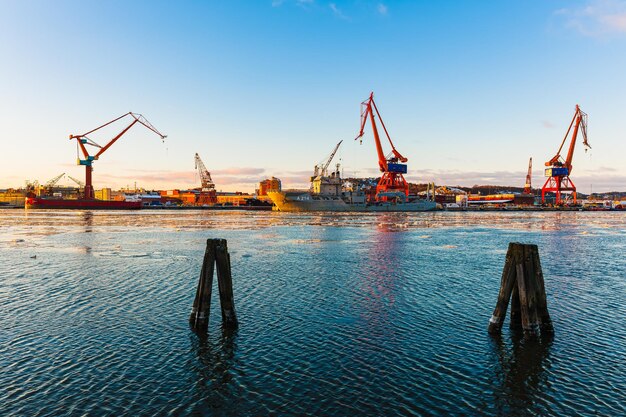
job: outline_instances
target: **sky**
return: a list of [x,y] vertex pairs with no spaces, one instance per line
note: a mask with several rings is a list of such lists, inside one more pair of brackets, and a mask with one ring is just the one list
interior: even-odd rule
[[[23,186],[25,180],[46,181],[63,172],[84,181],[84,167],[76,166],[77,148],[68,135],[84,133],[129,111],[142,114],[167,137],[164,141],[142,126],[135,126],[93,163],[95,188],[136,186],[151,189],[191,188],[201,186],[194,164],[194,153],[199,153],[219,190],[253,192],[259,181],[274,175],[282,180],[283,188],[307,187],[314,165],[324,161],[338,141],[344,140],[336,157],[345,176],[378,176],[377,156],[369,125],[361,143],[354,141],[360,125],[360,104],[373,90],[380,113],[398,150],[408,158],[408,181],[455,185],[524,185],[529,157],[533,158],[533,187],[543,185],[543,163],[555,155],[578,103],[589,116],[589,151],[585,153],[579,137],[573,161],[572,179],[582,193],[626,190],[626,0],[462,1],[277,0],[231,1],[76,1],[0,0],[0,188]],[[122,121],[89,137],[102,146],[126,126]]]

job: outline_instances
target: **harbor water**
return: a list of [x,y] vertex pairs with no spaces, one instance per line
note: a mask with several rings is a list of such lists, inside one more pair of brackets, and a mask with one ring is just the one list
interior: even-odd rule
[[[626,214],[617,212],[557,212],[313,213],[181,211],[91,212],[83,211],[0,210],[0,416],[119,415],[310,415],[351,416],[436,415],[590,415],[626,416]],[[508,317],[500,337],[489,336],[486,328],[496,302],[507,245],[514,240],[539,245],[550,313],[554,322],[555,336],[528,342],[508,329]],[[207,237],[228,239],[239,328],[235,333],[223,333],[215,290],[208,334],[200,337],[188,329],[188,322]]]

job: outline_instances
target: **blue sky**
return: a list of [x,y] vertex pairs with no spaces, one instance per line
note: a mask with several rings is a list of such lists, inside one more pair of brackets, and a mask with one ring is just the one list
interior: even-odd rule
[[[192,158],[197,151],[211,172],[219,190],[253,191],[257,181],[272,175],[282,178],[284,187],[303,187],[315,164],[323,160],[340,139],[346,140],[339,152],[345,175],[376,176],[377,160],[369,127],[361,145],[353,140],[359,129],[359,104],[372,92],[397,148],[409,159],[409,180],[457,185],[492,184],[523,185],[529,156],[534,158],[534,187],[543,184],[543,162],[554,156],[577,104],[589,115],[589,141],[594,148],[586,154],[578,142],[572,178],[581,192],[626,190],[625,137],[626,63],[626,0],[544,1],[455,1],[283,0],[175,2],[157,1],[0,1],[0,6],[0,154],[0,187],[22,185],[25,179],[47,180],[62,172],[83,179],[83,169],[75,165],[76,147],[67,135],[82,133],[128,111],[140,112],[168,137],[164,144],[146,129],[134,128],[94,163],[95,187],[136,185],[148,188],[185,188],[199,185]],[[112,129],[92,138],[101,144],[114,134]]]

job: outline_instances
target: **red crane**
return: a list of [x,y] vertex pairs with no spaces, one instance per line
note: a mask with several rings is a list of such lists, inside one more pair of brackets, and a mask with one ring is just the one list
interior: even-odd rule
[[[98,160],[101,155],[120,138],[133,126],[137,123],[139,123],[159,135],[163,141],[167,136],[162,134],[140,114],[129,112],[117,118],[83,134],[69,136],[70,140],[75,139],[83,154],[85,159],[78,158],[78,165],[84,165],[86,168],[86,177],[84,191],[84,199],[94,199],[94,189],[92,183],[93,160]],[[99,145],[86,136],[128,116],[133,119],[130,124],[114,137],[104,146]],[[90,155],[85,145],[89,145],[100,149],[95,155]]]
[[529,160],[528,172],[527,173],[525,186],[523,192],[525,194],[532,194],[532,187],[531,183],[532,171],[532,156]]
[[[409,160],[400,154],[396,149],[390,137],[374,101],[372,92],[367,100],[361,103],[361,123],[359,135],[355,139],[361,139],[364,134],[364,128],[369,116],[373,131],[378,158],[379,166],[382,175],[377,185],[375,199],[379,201],[387,201],[388,198],[393,198],[393,194],[401,193],[408,198],[409,191],[409,187],[402,174],[407,173],[407,166],[405,163]],[[389,155],[384,155],[375,119],[377,115],[392,149]]]
[[[562,193],[567,192],[571,192],[573,199],[573,203],[576,204],[576,187],[569,177],[572,170],[572,160],[578,134],[581,130],[583,138],[583,144],[586,148],[585,151],[592,148],[587,141],[587,114],[580,110],[579,105],[576,105],[575,112],[568,129],[558,150],[555,156],[545,163],[546,168],[545,175],[548,178],[542,188],[542,203],[545,203],[545,192],[554,192],[556,196],[555,204],[559,205],[563,204]],[[564,161],[560,154],[569,135],[572,130],[572,136],[568,152]]]

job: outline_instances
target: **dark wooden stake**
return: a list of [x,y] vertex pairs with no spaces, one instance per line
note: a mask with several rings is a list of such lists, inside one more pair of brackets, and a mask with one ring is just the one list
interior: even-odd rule
[[224,239],[220,239],[216,247],[215,257],[217,266],[217,271],[218,283],[223,324],[227,328],[236,328],[238,325],[235,310],[232,283],[230,256],[227,247],[227,241]]
[[501,284],[497,303],[489,323],[488,331],[491,333],[496,333],[500,332],[507,309],[515,281],[515,277],[514,258],[518,249],[515,243],[510,243],[507,253],[501,280]]
[[511,294],[511,300],[510,323],[510,328],[514,330],[522,330],[521,315],[519,296],[517,285],[513,285],[513,290]]
[[553,333],[553,327],[551,318],[548,311],[545,290],[545,285],[538,250],[533,252],[534,261],[536,282],[538,287],[537,290],[537,313],[542,333]]
[[488,332],[493,333],[500,333],[510,298],[511,300],[511,320],[510,327],[514,329],[523,329],[525,336],[532,336],[537,335],[541,332],[553,332],[552,323],[548,311],[543,277],[537,245],[516,243],[513,242],[509,244],[502,276],[500,289],[497,303],[489,323]]
[[207,332],[210,312],[213,278],[216,263],[217,265],[218,284],[223,323],[224,327],[231,328],[236,328],[238,324],[234,307],[234,303],[230,259],[227,248],[227,244],[225,239],[208,239],[196,293],[189,319],[190,326],[195,330]]

